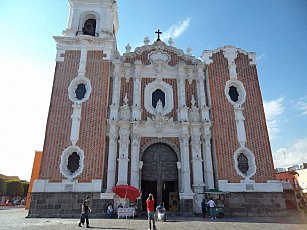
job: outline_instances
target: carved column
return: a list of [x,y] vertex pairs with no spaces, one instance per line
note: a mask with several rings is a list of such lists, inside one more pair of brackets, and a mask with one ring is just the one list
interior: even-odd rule
[[132,116],[133,120],[141,120],[141,76],[141,68],[142,64],[141,61],[135,61],[135,74],[134,78],[133,97],[133,101],[132,112]]
[[202,163],[201,144],[200,135],[201,135],[200,131],[198,127],[192,125],[192,134],[191,139],[192,153],[192,157],[193,177],[193,184],[194,192],[199,193],[205,192],[204,191],[204,184],[205,186],[203,179]]
[[205,124],[204,123],[203,130],[203,146],[202,144],[203,149],[204,169],[204,175],[206,187],[208,189],[214,189],[214,183],[213,166],[211,148],[211,132],[210,130],[211,124],[209,123]]
[[80,125],[81,115],[81,103],[75,102],[74,103],[72,106],[73,108],[73,113],[71,117],[72,119],[72,125],[70,138],[72,145],[74,145],[75,146],[78,140],[79,136]]
[[198,82],[197,80],[198,88],[197,86],[198,91],[199,99],[201,114],[202,121],[208,121],[210,120],[209,115],[209,109],[207,106],[206,101],[205,86],[205,82],[204,80],[205,76],[203,70],[203,65],[198,65]]
[[112,189],[115,185],[116,169],[116,165],[117,145],[117,136],[118,138],[117,131],[116,122],[112,122],[111,120],[110,124],[109,139],[109,147],[108,160],[107,179],[107,184],[106,193],[111,193],[112,191]]
[[186,101],[185,86],[185,64],[181,62],[180,62],[178,66],[178,70],[179,72],[177,80],[178,84],[178,111],[177,109],[178,119],[180,121],[188,121],[188,109],[186,105]]
[[190,170],[189,151],[189,135],[190,134],[186,133],[182,135],[181,134],[180,141],[181,157],[182,167],[181,171],[182,175],[182,192],[185,193],[192,193],[191,187],[190,176]]
[[131,172],[130,185],[135,187],[139,189],[139,179],[140,175],[139,171],[140,167],[140,161],[139,157],[140,153],[140,135],[138,131],[133,131],[131,137],[132,142],[131,147]]
[[115,120],[118,118],[118,114],[120,95],[121,76],[121,61],[117,59],[113,61],[114,67],[113,81],[112,98],[112,103],[110,106],[110,118],[111,120]]
[[120,138],[118,142],[119,142],[119,155],[118,162],[119,160],[118,175],[118,180],[117,185],[122,184],[127,184],[128,164],[129,159],[128,158],[128,150],[130,141],[129,138],[129,123],[124,121],[122,122],[120,122],[120,130],[119,132]]
[[182,179],[181,176],[182,178],[181,174],[181,170],[182,166],[181,168],[181,162],[176,162],[177,166],[178,174],[178,186],[180,194],[182,191]]

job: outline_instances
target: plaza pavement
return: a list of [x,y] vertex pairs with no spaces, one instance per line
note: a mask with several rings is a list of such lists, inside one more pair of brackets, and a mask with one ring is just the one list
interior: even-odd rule
[[[239,217],[226,217],[222,219],[217,219],[213,220],[209,219],[203,219],[200,217],[171,217],[165,222],[159,222],[156,224],[158,230],[188,230],[201,229],[216,230],[220,229],[227,230],[227,229],[234,230],[244,229],[245,230],[252,229],[285,230],[307,230],[307,216],[302,213],[292,213],[285,217]],[[76,229],[80,230],[83,229],[77,226],[79,221],[78,219],[33,218],[25,218],[27,215],[27,211],[22,208],[14,208],[0,207],[0,230],[5,229],[9,230],[14,229],[50,229],[65,230]],[[148,221],[144,218],[137,218],[135,219],[90,219],[90,224],[93,229],[116,230],[148,230]]]

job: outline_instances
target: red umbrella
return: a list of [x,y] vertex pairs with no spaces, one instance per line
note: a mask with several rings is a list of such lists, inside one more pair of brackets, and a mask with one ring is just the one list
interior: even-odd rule
[[140,195],[140,191],[136,188],[132,186],[126,185],[118,185],[114,187],[113,186],[112,191],[122,198],[128,198],[130,201],[134,202]]

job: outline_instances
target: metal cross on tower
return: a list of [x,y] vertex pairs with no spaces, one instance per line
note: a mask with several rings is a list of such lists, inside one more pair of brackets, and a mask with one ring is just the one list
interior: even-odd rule
[[161,41],[160,38],[160,34],[162,34],[162,32],[158,29],[159,30],[154,33],[158,34],[158,38],[157,41]]

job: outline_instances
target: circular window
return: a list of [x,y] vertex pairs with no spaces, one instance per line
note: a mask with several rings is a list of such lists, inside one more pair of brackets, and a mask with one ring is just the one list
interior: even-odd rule
[[73,179],[74,178],[82,173],[83,167],[84,153],[82,149],[81,149],[77,146],[70,146],[64,150],[61,157],[60,171],[62,175],[69,179]]
[[84,77],[78,77],[74,79],[73,79],[70,84],[68,89],[69,97],[72,102],[83,102],[87,100],[88,99],[91,92],[91,86],[90,81],[88,78]]

